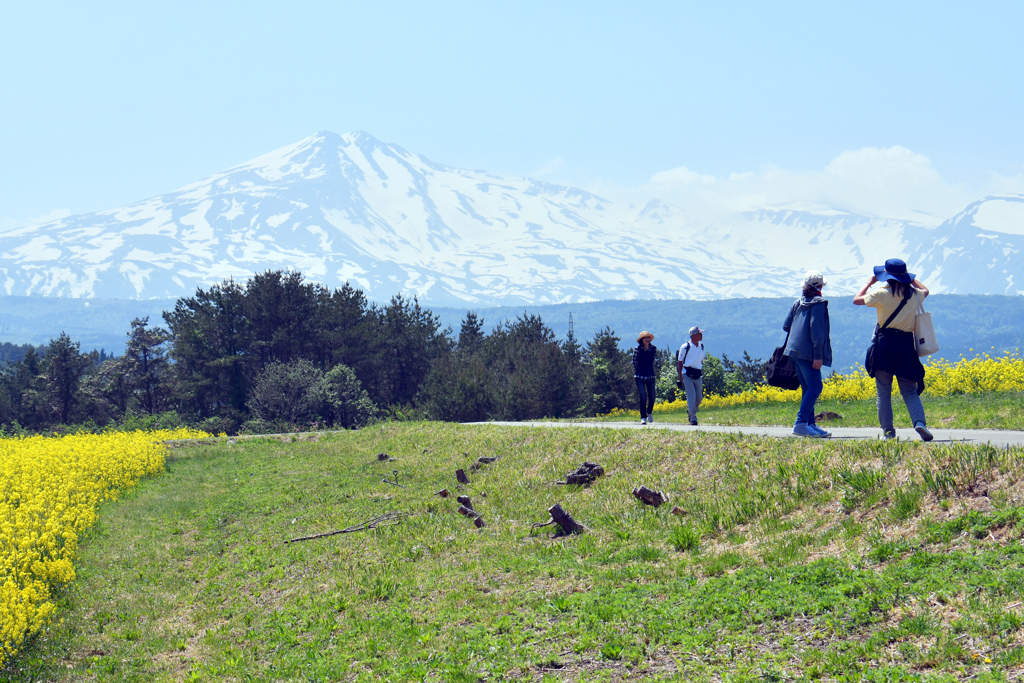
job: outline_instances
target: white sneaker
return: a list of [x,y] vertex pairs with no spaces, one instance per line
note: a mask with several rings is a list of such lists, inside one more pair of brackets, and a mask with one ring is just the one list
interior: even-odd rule
[[642,418],[640,421],[640,425],[645,425],[647,424],[647,420],[646,418]]

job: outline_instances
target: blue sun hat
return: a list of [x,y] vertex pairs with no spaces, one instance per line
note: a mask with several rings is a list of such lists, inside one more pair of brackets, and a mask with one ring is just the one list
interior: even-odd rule
[[907,284],[911,283],[916,278],[915,274],[907,272],[907,268],[906,264],[902,259],[894,258],[886,261],[883,266],[874,266],[874,274],[878,281],[882,281],[895,280]]

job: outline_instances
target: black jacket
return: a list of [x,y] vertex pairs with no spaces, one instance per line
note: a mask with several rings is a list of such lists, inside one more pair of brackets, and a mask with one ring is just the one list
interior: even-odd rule
[[923,392],[925,386],[924,382],[925,370],[917,354],[913,333],[886,327],[879,330],[873,348],[869,353],[871,366],[866,368],[870,377],[875,377],[877,370],[887,372],[899,378],[909,379],[918,382],[918,395]]
[[640,343],[633,351],[632,361],[635,377],[655,377],[655,359],[657,351],[656,347],[652,343],[646,351]]

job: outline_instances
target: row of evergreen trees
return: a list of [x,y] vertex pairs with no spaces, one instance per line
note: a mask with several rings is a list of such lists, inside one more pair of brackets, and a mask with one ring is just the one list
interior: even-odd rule
[[[458,421],[505,420],[592,415],[633,405],[635,391],[630,360],[612,329],[606,328],[584,346],[570,333],[561,342],[538,316],[525,315],[485,333],[483,320],[469,312],[457,333],[440,327],[439,318],[413,300],[398,295],[382,306],[369,302],[361,291],[348,285],[334,290],[307,281],[297,272],[269,271],[240,284],[230,280],[177,301],[174,310],[164,313],[166,327],[151,326],[146,318],[132,321],[124,355],[110,359],[96,352],[85,353],[64,333],[39,352],[29,348],[22,359],[0,370],[0,425],[37,431],[60,425],[103,425],[159,416],[218,431],[261,431],[313,426],[356,427],[382,415]],[[758,363],[747,357],[740,365],[708,356],[706,392],[727,393],[759,379]],[[674,398],[675,360],[661,350],[660,397]]]

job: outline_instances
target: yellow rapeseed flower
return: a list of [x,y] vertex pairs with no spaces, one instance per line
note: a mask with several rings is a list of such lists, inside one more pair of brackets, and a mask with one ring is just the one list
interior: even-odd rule
[[[929,395],[940,396],[1024,391],[1024,361],[1016,350],[996,357],[984,354],[971,358],[962,358],[954,363],[941,359],[925,360],[925,381]],[[844,402],[871,399],[876,395],[875,382],[862,367],[858,367],[848,374],[833,374],[825,380],[820,399]],[[711,408],[770,402],[800,402],[801,390],[789,391],[765,385],[759,385],[739,394],[720,396],[705,396],[701,407]],[[686,402],[683,398],[676,401],[657,403],[654,412],[685,410]],[[617,410],[608,415],[634,414],[638,411]],[[898,385],[893,381],[893,393],[898,393]]]
[[26,639],[44,628],[54,614],[53,590],[75,579],[74,562],[79,535],[96,522],[98,505],[105,500],[116,499],[121,492],[137,483],[140,478],[164,470],[164,440],[208,436],[194,430],[180,429],[148,432],[82,434],[60,437],[0,438],[0,667],[18,651]]

